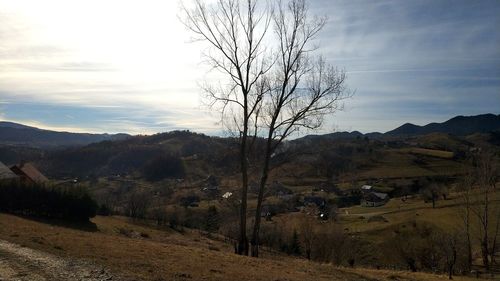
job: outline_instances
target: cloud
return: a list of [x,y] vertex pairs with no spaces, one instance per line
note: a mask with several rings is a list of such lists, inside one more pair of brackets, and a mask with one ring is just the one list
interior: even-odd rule
[[[217,134],[221,126],[215,125],[217,113],[208,114],[200,104],[198,82],[204,80],[219,81],[220,75],[207,74],[208,68],[201,63],[202,46],[198,44],[187,44],[190,35],[178,21],[174,1],[98,1],[72,2],[52,0],[46,1],[0,1],[0,112],[4,119],[27,121],[53,128],[81,128],[93,132],[124,132],[148,133],[176,129],[187,129]],[[336,130],[385,131],[406,122],[421,123],[444,120],[459,114],[464,115],[488,112],[499,113],[500,95],[500,22],[500,3],[496,1],[392,1],[319,0],[310,2],[310,12],[328,15],[329,20],[316,43],[320,44],[319,51],[333,64],[347,71],[349,87],[357,92],[355,96],[346,102],[346,110],[329,118],[322,132]]]

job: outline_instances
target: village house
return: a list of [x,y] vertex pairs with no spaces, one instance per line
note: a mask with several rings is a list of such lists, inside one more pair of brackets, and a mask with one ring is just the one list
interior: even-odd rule
[[29,163],[20,163],[22,164],[15,165],[10,168],[11,171],[20,178],[21,182],[25,184],[44,184],[44,183],[48,182],[48,178],[43,175],[38,169],[31,164]]
[[371,185],[363,185],[361,188],[361,190],[363,193],[372,192],[373,189]]
[[388,194],[384,193],[374,192],[369,192],[365,194],[364,194],[362,199],[361,202],[361,206],[368,207],[376,207],[384,205],[388,202],[389,198]]
[[17,180],[20,178],[6,166],[1,162],[0,163],[0,182],[10,181]]

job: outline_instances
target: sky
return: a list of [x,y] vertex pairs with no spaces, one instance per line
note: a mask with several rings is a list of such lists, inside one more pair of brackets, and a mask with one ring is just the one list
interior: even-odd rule
[[[179,21],[179,2],[160,0],[92,0],[80,1],[50,0],[0,0],[0,119],[49,129],[79,132],[148,134],[183,129],[214,135],[223,135],[223,129],[217,122],[219,116],[202,105],[200,84],[214,79],[201,54],[206,47],[202,42],[193,43],[191,35]],[[344,110],[328,117],[323,128],[317,134],[338,131],[385,132],[407,122],[422,125],[432,122],[441,122],[458,115],[473,115],[485,113],[500,113],[500,1],[420,0],[409,1],[335,0],[309,0],[311,14],[328,16],[328,22],[318,37],[319,53],[330,63],[347,71],[347,85],[356,94],[345,102]]]

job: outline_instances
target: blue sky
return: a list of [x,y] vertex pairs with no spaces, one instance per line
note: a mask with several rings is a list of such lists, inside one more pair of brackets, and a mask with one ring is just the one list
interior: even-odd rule
[[[201,59],[202,44],[189,43],[190,35],[177,20],[178,7],[176,1],[56,1],[0,0],[0,119],[14,121],[51,129],[72,131],[150,133],[181,129],[187,129],[210,134],[220,134],[222,128],[216,124],[217,116],[201,105],[199,83],[211,77]],[[321,52],[331,63],[347,70],[349,87],[356,92],[353,98],[345,101],[345,110],[329,117],[321,133],[339,130],[386,131],[407,122],[418,124],[443,121],[457,115],[472,115],[484,113],[500,114],[500,1],[451,1],[437,0],[421,1],[322,0],[309,2],[312,13],[328,16],[329,20],[318,40]]]

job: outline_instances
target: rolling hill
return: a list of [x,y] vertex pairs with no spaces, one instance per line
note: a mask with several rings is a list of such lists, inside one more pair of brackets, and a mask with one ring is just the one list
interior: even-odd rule
[[[237,172],[237,145],[234,139],[207,136],[186,131],[177,131],[146,136],[139,136],[100,134],[85,134],[49,131],[9,122],[0,122],[0,161],[10,165],[22,160],[35,161],[41,169],[51,177],[76,177],[142,174],[146,170],[151,170],[157,167],[150,162],[165,155],[174,155],[183,159],[187,174],[197,178],[211,174],[220,174],[229,175]],[[461,162],[468,150],[477,143],[496,146],[500,129],[500,116],[492,114],[467,117],[459,116],[442,123],[433,123],[423,126],[407,124],[384,134],[380,133],[340,132],[322,135],[310,135],[287,142],[280,151],[282,155],[274,159],[273,166],[291,167],[296,165],[303,175],[315,173],[319,176],[331,176],[331,172],[345,174],[355,167],[363,177],[371,177],[381,169],[390,173],[392,177],[440,174],[442,170],[455,170],[457,162]],[[412,147],[453,152],[453,159],[424,158],[423,154],[415,154]],[[395,173],[404,170],[393,167],[405,163],[413,168],[407,174]],[[257,158],[262,148],[258,141],[256,145]],[[433,171],[434,164],[443,167]],[[421,163],[416,172],[414,163]],[[463,134],[474,137],[464,138]]]
[[61,132],[46,130],[11,122],[0,121],[0,144],[9,145],[20,145],[24,146],[48,148],[52,147],[69,146],[80,146],[107,140],[122,140],[131,136],[124,134],[97,134],[81,133]]

